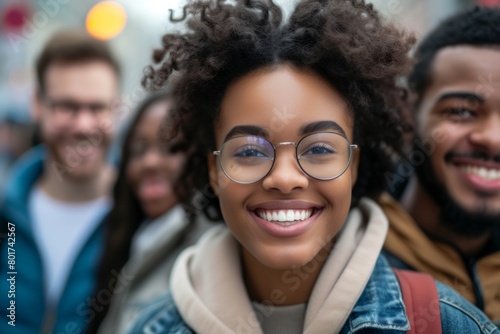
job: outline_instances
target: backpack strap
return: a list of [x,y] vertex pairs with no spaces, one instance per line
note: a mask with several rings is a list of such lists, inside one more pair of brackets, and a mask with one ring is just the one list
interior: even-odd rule
[[442,334],[439,298],[436,285],[432,276],[424,273],[414,272],[405,270],[393,269],[399,281],[402,292],[403,298],[411,328],[407,333],[410,334]]

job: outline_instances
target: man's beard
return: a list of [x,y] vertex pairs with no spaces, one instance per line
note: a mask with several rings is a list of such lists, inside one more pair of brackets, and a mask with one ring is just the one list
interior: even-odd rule
[[[487,203],[480,198],[477,199],[475,211],[473,212],[464,208],[453,199],[443,184],[438,181],[432,166],[429,155],[425,154],[425,158],[424,162],[416,167],[417,176],[420,183],[425,190],[440,209],[439,224],[447,229],[456,235],[472,238],[488,234],[496,230],[500,231],[500,212],[492,212],[488,207]],[[415,146],[414,149],[419,149]]]

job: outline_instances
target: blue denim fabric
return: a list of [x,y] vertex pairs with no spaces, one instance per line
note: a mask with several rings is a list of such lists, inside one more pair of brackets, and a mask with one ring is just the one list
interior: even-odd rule
[[[369,281],[340,333],[345,334],[357,333],[362,334],[395,333],[406,333],[410,328],[397,278],[384,257],[380,256]],[[483,313],[448,287],[436,281],[439,295],[439,306],[443,333],[448,334],[500,333],[498,329],[491,323]],[[167,294],[159,298],[144,308],[143,312],[129,329],[128,334],[188,334],[193,332],[183,321],[172,299],[171,294]],[[427,325],[425,319],[430,319],[438,313],[433,311],[433,304],[428,307],[418,311],[423,313],[424,318],[415,324],[425,331]]]

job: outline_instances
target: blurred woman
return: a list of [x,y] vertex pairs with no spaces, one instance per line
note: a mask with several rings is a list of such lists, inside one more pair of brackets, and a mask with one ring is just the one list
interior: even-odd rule
[[168,276],[175,257],[184,248],[193,243],[205,228],[205,223],[196,220],[195,214],[186,212],[178,202],[184,191],[174,186],[187,158],[188,147],[180,135],[168,142],[163,140],[165,128],[162,126],[172,104],[172,96],[168,93],[162,93],[147,98],[138,109],[125,136],[122,152],[122,160],[114,190],[114,206],[106,220],[106,231],[105,250],[101,260],[98,278],[98,286],[88,310],[90,326],[87,333],[95,333],[100,325],[99,333],[122,333],[128,321],[133,318],[135,311],[144,302],[167,290]]

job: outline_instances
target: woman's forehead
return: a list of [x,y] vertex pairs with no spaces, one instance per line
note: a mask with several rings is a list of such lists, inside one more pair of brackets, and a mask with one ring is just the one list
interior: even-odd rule
[[348,137],[352,130],[351,116],[347,109],[347,104],[344,98],[322,78],[310,72],[299,70],[289,66],[283,66],[273,70],[255,72],[241,78],[229,87],[222,101],[220,113],[216,126],[217,141],[235,126],[250,125],[261,127],[272,135],[279,135],[283,132],[294,132],[299,133],[301,128],[312,122],[332,121],[340,125]]
[[273,106],[276,108],[289,108],[305,106],[314,106],[328,103],[329,104],[333,103],[345,107],[346,102],[339,92],[325,80],[316,74],[310,71],[301,70],[288,65],[283,65],[279,67],[266,70],[256,70],[240,78],[229,86],[222,101],[222,108],[243,102],[258,105]]

